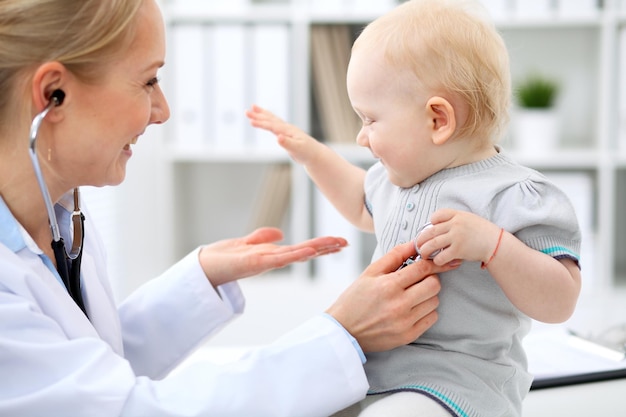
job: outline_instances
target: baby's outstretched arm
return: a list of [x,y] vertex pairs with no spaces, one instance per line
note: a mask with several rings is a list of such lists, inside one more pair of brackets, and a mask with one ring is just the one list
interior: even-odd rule
[[351,223],[356,227],[364,231],[373,232],[373,221],[364,204],[364,188],[365,170],[350,163],[324,144],[307,134],[297,127],[284,121],[269,111],[255,105],[245,113],[252,126],[270,131],[275,135],[280,146],[285,149],[293,160],[303,166],[314,183],[340,213]]
[[294,161],[306,167],[309,163],[310,159],[315,157],[316,152],[320,150],[320,143],[314,138],[307,134],[299,128],[286,122],[271,112],[254,104],[250,109],[246,111],[246,115],[249,119],[252,126],[266,130],[274,134],[277,138],[278,142],[289,154]]
[[433,227],[423,230],[416,242],[424,258],[439,248],[446,248],[434,257],[434,262],[440,266],[456,259],[482,262],[482,266],[487,269],[513,304],[521,311],[536,320],[552,323],[562,322],[568,319],[573,312],[581,289],[581,280],[580,271],[574,260],[567,258],[558,260],[548,255],[529,247],[512,234],[502,230],[499,226],[477,215],[467,212],[449,209],[435,211],[431,217]]

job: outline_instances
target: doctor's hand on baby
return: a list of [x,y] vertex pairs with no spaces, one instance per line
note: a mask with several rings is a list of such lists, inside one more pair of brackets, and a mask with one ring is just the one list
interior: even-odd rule
[[365,352],[385,351],[415,340],[436,322],[439,303],[437,295],[441,289],[439,280],[436,274],[457,268],[461,264],[453,263],[437,267],[432,261],[423,260],[399,269],[404,260],[411,256],[415,256],[415,247],[411,241],[397,246],[373,263],[349,286],[326,312],[335,318],[351,334],[355,337]]

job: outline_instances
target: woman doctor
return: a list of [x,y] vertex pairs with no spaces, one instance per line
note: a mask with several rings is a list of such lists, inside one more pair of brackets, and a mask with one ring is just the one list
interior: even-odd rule
[[347,243],[341,238],[324,237],[289,246],[275,245],[283,237],[278,229],[262,228],[242,238],[222,241],[198,249],[115,307],[106,274],[103,247],[86,214],[81,254],[81,199],[72,190],[82,185],[116,185],[123,181],[131,149],[148,125],[167,121],[169,108],[158,84],[157,72],[165,60],[163,20],[155,0],[4,0],[0,1],[0,235],[0,416],[326,416],[364,397],[368,386],[362,366],[362,351],[386,350],[415,339],[435,322],[439,283],[431,262],[420,262],[396,272],[403,259],[415,253],[411,244],[401,246],[368,268],[325,313],[315,317],[274,343],[233,364],[219,367],[205,362],[168,376],[169,372],[202,342],[243,310],[243,300],[235,280],[339,250]]

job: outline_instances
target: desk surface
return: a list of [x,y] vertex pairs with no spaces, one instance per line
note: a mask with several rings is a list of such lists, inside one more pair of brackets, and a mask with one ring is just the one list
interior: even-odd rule
[[[524,403],[523,417],[553,417],[557,416],[580,417],[600,416],[605,417],[626,417],[626,377],[602,382],[579,383],[572,385],[534,390],[529,393]],[[626,290],[618,289],[600,293],[583,293],[573,317],[562,325],[546,325],[535,323],[534,328],[525,343],[539,342],[542,332],[552,332],[552,336],[563,341],[568,329],[573,330],[580,334],[587,335],[597,334],[604,329],[626,322]],[[529,368],[534,368],[534,372],[539,372],[539,368],[547,369],[549,358],[558,352],[549,351],[550,347],[543,346],[539,343],[528,351],[530,364]],[[606,358],[599,358],[597,366],[618,368],[626,365],[613,362]],[[589,366],[593,369],[594,364],[579,362],[572,365],[579,368]],[[550,348],[555,348],[559,344],[553,341]],[[566,362],[565,355],[559,359]],[[565,352],[573,353],[568,347]],[[533,340],[533,336],[539,339]]]
[[522,417],[558,417],[562,416],[573,417],[626,417],[626,379],[567,386],[567,387],[543,389],[530,392],[524,402]]

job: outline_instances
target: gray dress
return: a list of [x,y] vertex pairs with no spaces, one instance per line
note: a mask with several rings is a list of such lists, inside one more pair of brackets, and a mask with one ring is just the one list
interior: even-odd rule
[[[529,330],[532,321],[512,304],[486,270],[480,269],[480,262],[464,262],[459,269],[440,274],[442,287],[438,322],[415,342],[389,351],[367,355],[366,371],[371,388],[370,394],[410,390],[426,394],[444,405],[456,416],[520,416],[522,403],[533,379],[527,371],[527,362],[521,341]],[[566,195],[537,171],[521,166],[502,153],[485,160],[438,172],[412,188],[400,188],[390,183],[384,168],[379,162],[370,168],[365,181],[366,203],[373,217],[377,243],[373,259],[377,259],[398,244],[412,240],[420,226],[427,222],[434,211],[445,208],[468,211],[487,219],[513,234],[528,246],[557,258],[568,257],[578,262],[581,236],[574,210]]]

